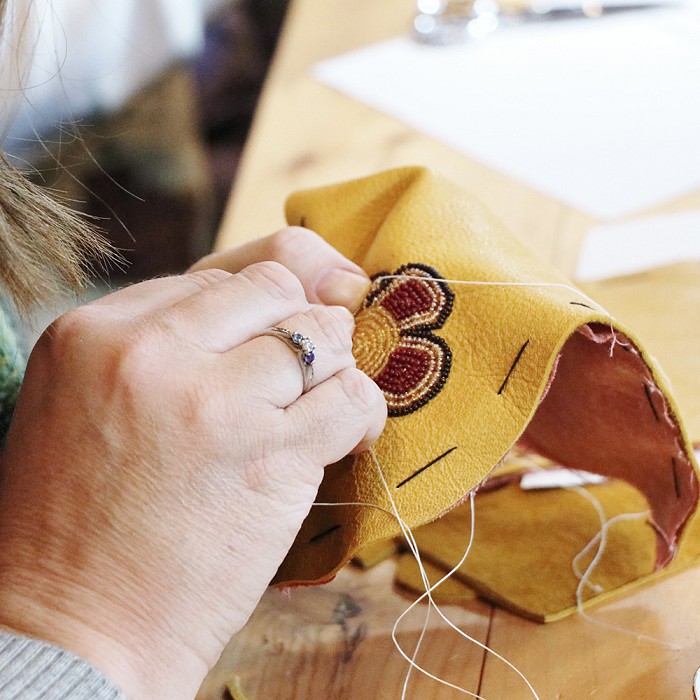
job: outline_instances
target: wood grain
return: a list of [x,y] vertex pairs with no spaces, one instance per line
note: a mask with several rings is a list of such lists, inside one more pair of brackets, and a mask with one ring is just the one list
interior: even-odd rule
[[[283,700],[317,698],[400,698],[408,667],[398,654],[391,637],[393,626],[410,601],[398,596],[392,588],[394,562],[388,561],[366,572],[348,568],[341,571],[335,581],[323,587],[293,589],[286,594],[271,590],[267,592],[247,626],[229,644],[219,663],[200,690],[199,700],[221,699],[221,689],[237,677],[242,690],[250,699]],[[432,673],[460,687],[477,692],[484,650],[475,645],[467,643],[432,612],[417,661]],[[486,638],[490,620],[490,607],[474,600],[468,608],[446,607],[445,611],[453,622],[483,643]],[[425,620],[427,606],[420,606],[402,621],[396,638],[408,655],[412,653]],[[409,697],[432,699],[464,696],[414,672],[409,680]]]

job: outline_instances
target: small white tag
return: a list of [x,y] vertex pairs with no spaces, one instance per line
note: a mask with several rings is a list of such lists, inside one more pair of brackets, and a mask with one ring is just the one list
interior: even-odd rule
[[520,482],[520,487],[524,490],[532,490],[558,488],[568,488],[587,485],[604,483],[607,479],[600,475],[578,470],[571,470],[563,468],[556,468],[525,473]]

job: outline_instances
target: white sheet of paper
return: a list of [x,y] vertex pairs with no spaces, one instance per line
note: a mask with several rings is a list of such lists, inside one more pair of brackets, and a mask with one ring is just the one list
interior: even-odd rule
[[583,281],[601,279],[634,273],[672,263],[700,260],[700,210],[695,209],[666,215],[642,218],[618,224],[606,224],[594,227],[587,232],[577,264],[575,278]]
[[499,30],[484,39],[457,46],[439,47],[420,45],[405,37],[376,45],[319,63],[313,72],[318,80],[378,109],[516,179],[559,200],[601,218],[622,217],[700,188],[700,13],[695,5],[690,8],[634,11],[598,19],[549,22]]

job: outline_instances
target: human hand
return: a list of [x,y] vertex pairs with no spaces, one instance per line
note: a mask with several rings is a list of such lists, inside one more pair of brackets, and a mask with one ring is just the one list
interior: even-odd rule
[[[355,367],[351,352],[352,317],[346,309],[309,304],[298,278],[277,263],[260,263],[235,274],[214,270],[149,281],[120,291],[69,313],[50,326],[33,351],[3,458],[3,487],[0,499],[0,625],[53,642],[93,662],[134,698],[190,698],[231,635],[242,627],[291,544],[314,499],[325,465],[370,444],[382,430],[386,409],[380,390]],[[302,375],[295,354],[278,339],[259,335],[278,324],[312,337],[317,347],[313,386],[302,394]]]
[[236,248],[211,254],[203,258],[191,267],[190,271],[216,268],[235,273],[251,264],[267,260],[273,260],[285,266],[301,281],[308,300],[312,303],[344,306],[354,312],[360,305],[369,290],[370,280],[361,268],[343,256],[315,233],[302,227],[287,227],[269,236],[252,241]]

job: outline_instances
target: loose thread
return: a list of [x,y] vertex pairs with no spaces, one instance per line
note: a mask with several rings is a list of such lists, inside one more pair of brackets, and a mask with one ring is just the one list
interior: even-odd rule
[[[432,680],[478,700],[485,700],[481,695],[473,693],[433,674],[416,662],[429,623],[431,608],[435,610],[444,622],[465,639],[498,658],[521,677],[536,700],[540,699],[532,685],[520,670],[503,656],[457,627],[443,612],[432,596],[432,592],[457,572],[466,561],[474,540],[475,522],[474,493],[470,493],[470,537],[466,548],[458,563],[434,584],[430,584],[414,535],[400,514],[375,452],[371,447],[369,451],[391,505],[391,510],[378,504],[366,502],[328,503],[314,503],[318,506],[355,506],[375,508],[395,518],[417,563],[425,592],[409,605],[396,620],[392,629],[392,640],[398,652],[409,664],[402,691],[402,700],[405,700],[411,673],[414,669]],[[576,592],[577,613],[585,620],[600,627],[646,641],[672,651],[681,651],[681,646],[617,625],[599,620],[584,610],[583,591],[587,588],[598,594],[605,592],[602,587],[591,582],[591,576],[603,557],[607,543],[607,532],[614,523],[650,517],[649,511],[619,514],[608,519],[601,502],[587,490],[578,486],[569,486],[562,489],[574,491],[586,499],[595,509],[599,519],[601,528],[572,560],[572,568],[579,581]],[[411,657],[407,654],[397,639],[398,628],[405,617],[427,597],[429,603],[422,628]],[[581,561],[597,544],[598,548],[592,560],[582,573],[580,566]],[[537,470],[543,469],[540,465],[525,459]]]
[[[462,692],[473,697],[480,698],[480,696],[453,685],[443,679],[438,678],[427,672],[412,659],[407,656],[396,639],[396,632],[403,618],[426,597],[439,616],[462,637],[493,655],[518,674],[528,687],[535,699],[539,700],[539,697],[531,684],[521,671],[504,657],[469,635],[454,624],[442,611],[432,597],[432,591],[448,579],[462,566],[468,555],[472,545],[474,536],[474,493],[470,493],[471,521],[469,543],[462,557],[455,567],[431,586],[427,574],[424,569],[418,548],[413,534],[401,517],[373,447],[369,451],[374,462],[397,521],[417,562],[425,588],[425,593],[415,600],[399,617],[395,623],[392,633],[392,638],[398,651],[409,663],[411,667],[423,673],[432,679]],[[413,655],[417,655],[418,645]],[[405,685],[402,700],[405,698]]]
[[375,283],[388,279],[420,280],[431,283],[440,284],[456,284],[472,286],[515,287],[556,288],[565,289],[574,293],[588,301],[596,307],[592,310],[600,310],[606,315],[611,316],[603,307],[574,286],[563,283],[543,282],[490,281],[470,280],[441,279],[418,277],[414,275],[398,275],[387,274],[380,275],[374,279]]
[[[622,342],[618,340],[617,332],[611,322],[610,327],[612,338],[612,340],[610,345],[609,356],[611,359],[614,355],[614,350],[617,345],[626,350],[630,350],[630,344]],[[612,322],[612,316],[609,312],[605,312],[611,320]]]
[[[475,523],[474,492],[470,494],[471,517],[470,522],[470,537],[464,553],[459,561],[454,567],[435,583],[431,585],[423,564],[419,549],[412,531],[401,517],[374,449],[370,448],[369,452],[374,462],[392,508],[391,510],[377,504],[362,502],[334,503],[314,503],[319,506],[364,506],[376,508],[395,518],[418,565],[425,592],[405,609],[397,619],[392,629],[392,640],[398,652],[409,664],[402,691],[402,700],[405,700],[411,672],[414,669],[432,680],[478,700],[486,700],[482,696],[471,692],[436,676],[416,662],[416,658],[428,627],[430,610],[434,609],[445,623],[462,637],[500,660],[520,676],[536,700],[540,700],[532,685],[521,671],[513,664],[497,652],[469,635],[454,624],[443,612],[432,596],[434,590],[453,575],[465,562],[471,549],[474,537]],[[421,633],[411,656],[407,654],[397,639],[397,631],[403,619],[427,596],[429,603]]]
[[[673,651],[680,651],[682,646],[611,623],[605,622],[594,617],[585,611],[583,604],[583,591],[587,586],[597,593],[601,593],[605,590],[598,585],[593,585],[590,581],[591,575],[602,559],[607,543],[607,533],[611,526],[617,522],[642,519],[651,516],[649,511],[619,514],[608,519],[599,500],[587,491],[578,487],[573,488],[593,504],[598,513],[601,523],[601,530],[596,534],[573,560],[572,567],[579,581],[576,592],[577,611],[580,616],[591,623],[612,631],[632,636],[639,640],[643,640]],[[596,553],[583,574],[580,573],[579,563],[583,557],[587,555],[596,544],[599,543]]]
[[[430,611],[432,606],[444,620],[463,637],[490,652],[498,655],[459,629],[444,615],[430,595],[431,591],[452,575],[461,565],[465,561],[473,540],[473,507],[472,511],[472,533],[467,549],[458,565],[435,584],[431,586],[426,572],[413,534],[399,514],[382,473],[379,468],[380,475],[394,510],[390,510],[378,504],[366,502],[315,502],[315,506],[359,506],[376,508],[396,519],[403,533],[409,548],[418,563],[421,579],[426,590],[424,594],[410,605],[397,619],[392,629],[392,641],[400,655],[408,662],[409,668],[405,678],[401,698],[405,700],[411,670],[415,669],[432,680],[479,700],[485,700],[482,696],[478,695],[438,677],[422,667],[415,660],[428,627]],[[398,626],[403,619],[427,594],[430,604],[413,654],[409,657],[400,644],[396,636]],[[373,458],[376,462],[376,455],[372,452]],[[473,493],[470,498],[473,505]],[[503,659],[508,664],[507,660]]]
[[[683,648],[678,645],[617,625],[599,620],[591,615],[584,609],[583,592],[585,588],[590,588],[595,594],[602,594],[604,590],[600,585],[591,583],[591,576],[603,557],[607,543],[607,531],[616,522],[646,518],[650,517],[650,511],[631,513],[624,513],[608,518],[600,501],[590,492],[579,486],[565,486],[559,488],[575,492],[586,499],[595,509],[600,522],[600,529],[574,558],[572,562],[572,569],[579,582],[576,592],[577,611],[580,617],[591,623],[613,631],[634,637],[639,640],[644,640],[673,651],[679,651]],[[593,558],[583,573],[579,565],[582,559],[587,556],[597,543],[598,547]],[[524,459],[524,463],[529,463],[532,468],[542,471],[543,467],[532,460]],[[575,472],[581,470],[569,470]]]

